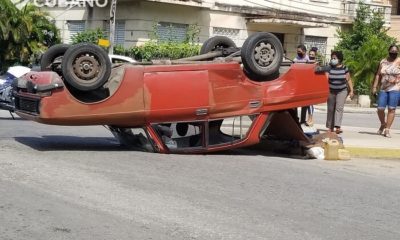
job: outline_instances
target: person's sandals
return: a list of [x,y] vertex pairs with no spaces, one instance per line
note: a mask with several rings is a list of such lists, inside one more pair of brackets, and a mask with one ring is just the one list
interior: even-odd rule
[[386,127],[386,124],[381,124],[381,125],[378,131],[377,132],[378,135],[380,135],[384,134],[384,131]]
[[391,138],[391,136],[388,128],[385,128],[384,131],[384,136],[388,138]]
[[336,128],[335,132],[336,134],[340,134],[344,132],[340,129],[342,128]]

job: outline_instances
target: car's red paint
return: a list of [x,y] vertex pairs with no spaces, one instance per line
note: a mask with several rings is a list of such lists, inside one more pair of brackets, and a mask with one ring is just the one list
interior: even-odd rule
[[[257,114],[258,116],[254,121],[248,134],[242,141],[210,148],[206,147],[198,151],[214,151],[254,144],[260,140],[260,132],[267,120],[271,112],[325,102],[328,95],[328,82],[325,74],[316,74],[314,70],[315,64],[293,64],[287,73],[274,80],[265,82],[257,82],[249,80],[244,73],[239,63],[224,63],[178,65],[126,66],[123,78],[117,90],[112,95],[105,99],[94,103],[87,103],[79,101],[70,93],[66,87],[53,89],[50,96],[40,93],[30,93],[21,88],[17,95],[17,99],[40,99],[39,108],[39,113],[30,112],[17,107],[17,114],[23,117],[46,124],[65,125],[112,125],[122,127],[145,127],[156,143],[159,152],[168,152],[168,148],[164,146],[150,124],[159,123],[189,121],[203,121],[237,116]],[[32,72],[25,76],[25,81],[30,81],[35,85],[62,84],[62,80],[53,72]]]

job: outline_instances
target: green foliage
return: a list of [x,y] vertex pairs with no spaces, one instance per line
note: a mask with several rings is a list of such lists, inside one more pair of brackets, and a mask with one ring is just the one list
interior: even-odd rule
[[369,95],[371,86],[376,72],[378,68],[380,62],[383,58],[387,56],[387,50],[388,46],[386,42],[382,39],[377,36],[371,36],[368,40],[361,45],[358,49],[353,52],[353,57],[346,60],[346,64],[352,71],[352,77],[354,81],[355,91],[359,94],[365,95]]
[[194,44],[200,42],[199,33],[200,35],[201,27],[197,25],[199,24],[189,24],[185,34],[185,39],[182,41],[178,41],[175,39],[176,33],[175,33],[172,25],[169,26],[168,31],[166,34],[169,38],[167,40],[163,39],[159,36],[158,31],[159,26],[158,23],[154,22],[152,26],[152,30],[149,34],[149,38],[153,41],[160,42],[165,42],[186,43],[190,43]]
[[339,50],[343,52],[344,56],[344,63],[349,67],[354,83],[354,88],[357,94],[370,94],[370,87],[380,61],[382,59],[387,55],[387,49],[389,45],[395,43],[396,39],[387,35],[387,30],[384,26],[384,20],[382,12],[371,10],[370,6],[360,2],[357,10],[352,29],[348,31],[340,30],[338,32],[338,36],[340,40],[335,47],[335,50]]
[[170,42],[158,43],[153,41],[149,41],[143,45],[125,49],[121,45],[114,48],[115,55],[116,54],[129,56],[136,59],[144,61],[148,61],[152,59],[176,59],[198,55],[200,51],[200,46],[186,43],[178,43]]
[[104,31],[99,28],[95,29],[92,29],[81,32],[72,37],[72,43],[75,44],[85,42],[89,42],[94,44],[98,44],[98,40],[101,39],[105,39],[106,37],[106,35]]
[[19,64],[27,65],[32,62],[31,56],[44,52],[47,47],[59,42],[60,40],[58,31],[54,24],[49,18],[48,14],[44,12],[39,8],[29,3],[20,9],[15,6],[14,3],[9,0],[0,0],[0,58],[1,70],[6,70],[10,65]]
[[188,27],[185,38],[184,43],[199,43],[200,41],[199,35],[201,30],[200,26],[197,25],[199,24],[192,24]]
[[200,51],[201,46],[197,44],[199,41],[200,28],[197,24],[189,25],[186,34],[184,42],[178,42],[171,39],[164,41],[161,40],[158,34],[158,27],[157,23],[153,24],[153,29],[149,36],[151,40],[140,46],[133,47],[126,49],[121,46],[116,46],[114,49],[115,54],[126,55],[138,60],[147,61],[154,59],[176,59],[188,57],[198,55]]
[[391,43],[395,41],[395,39],[387,35],[388,30],[384,26],[384,22],[383,13],[380,11],[372,10],[369,5],[362,2],[360,2],[358,7],[356,11],[356,15],[351,31],[340,30],[339,29],[337,33],[340,40],[335,48],[335,49],[340,50],[349,50],[351,51],[359,49],[371,36],[376,36],[380,38],[386,42]]

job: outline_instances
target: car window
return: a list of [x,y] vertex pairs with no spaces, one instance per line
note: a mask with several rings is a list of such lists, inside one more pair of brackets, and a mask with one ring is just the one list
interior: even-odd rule
[[204,141],[204,137],[205,121],[200,121],[198,122],[180,122],[172,123],[152,124],[153,128],[160,138],[166,147],[172,151],[187,148],[199,148],[205,146]]
[[242,140],[247,137],[250,128],[253,122],[257,115],[247,115],[243,116],[239,116],[210,121],[208,125],[209,125],[208,143],[210,146],[222,144],[231,143]]

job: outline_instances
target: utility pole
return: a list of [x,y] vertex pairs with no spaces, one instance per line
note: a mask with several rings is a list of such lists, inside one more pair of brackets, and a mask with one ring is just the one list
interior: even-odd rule
[[113,0],[111,1],[110,12],[110,24],[109,41],[110,41],[109,54],[113,54],[114,41],[115,37],[115,16],[117,0]]

